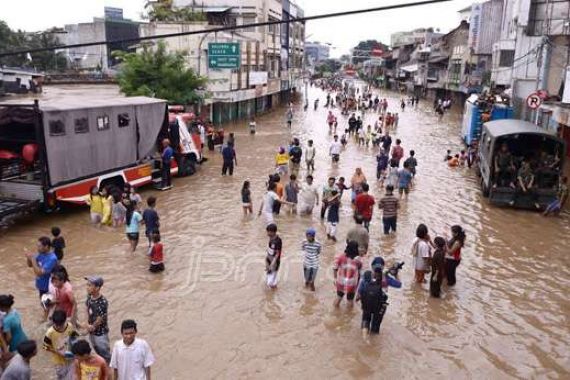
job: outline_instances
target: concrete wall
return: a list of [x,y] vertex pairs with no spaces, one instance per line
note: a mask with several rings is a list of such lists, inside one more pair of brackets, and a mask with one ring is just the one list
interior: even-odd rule
[[[62,34],[61,37],[65,44],[71,44],[86,43],[106,40],[105,24],[103,19],[96,19],[91,23],[85,23],[65,25],[66,34]],[[65,52],[78,68],[87,69],[95,69],[99,64],[105,72],[108,68],[108,51],[105,45],[94,46],[68,49]]]

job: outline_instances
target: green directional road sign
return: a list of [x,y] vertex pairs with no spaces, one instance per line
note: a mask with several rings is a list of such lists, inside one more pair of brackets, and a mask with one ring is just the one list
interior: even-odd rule
[[214,69],[236,69],[240,67],[241,60],[240,43],[208,43],[208,58],[209,68]]

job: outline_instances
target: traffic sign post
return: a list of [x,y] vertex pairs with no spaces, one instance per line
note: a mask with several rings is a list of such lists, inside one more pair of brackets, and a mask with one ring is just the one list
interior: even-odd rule
[[538,93],[532,93],[527,97],[526,102],[527,105],[530,109],[535,110],[539,108],[542,102],[542,100]]
[[241,62],[241,58],[240,43],[208,43],[208,60],[209,68],[214,69],[239,69]]

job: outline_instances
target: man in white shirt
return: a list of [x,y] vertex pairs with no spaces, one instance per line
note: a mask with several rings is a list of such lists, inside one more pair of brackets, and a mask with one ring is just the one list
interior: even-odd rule
[[200,136],[201,144],[201,148],[203,149],[206,139],[206,131],[204,126],[201,122],[198,124],[198,128]]
[[308,172],[312,172],[315,170],[314,166],[314,162],[316,155],[316,149],[313,144],[313,140],[308,140],[308,145],[305,149],[305,158],[307,169]]
[[318,187],[313,183],[313,179],[312,175],[307,175],[306,182],[302,184],[301,189],[299,195],[300,215],[308,215],[312,214],[314,206],[319,204],[319,194]]
[[151,380],[151,367],[154,363],[155,359],[153,355],[150,347],[146,341],[142,339],[136,338],[137,330],[137,326],[135,320],[124,320],[121,325],[121,332],[123,339],[116,342],[113,349],[110,366],[114,371],[114,380]]
[[339,162],[340,155],[342,148],[342,144],[339,142],[338,135],[334,135],[334,140],[331,144],[329,150],[329,154],[331,155],[333,164]]

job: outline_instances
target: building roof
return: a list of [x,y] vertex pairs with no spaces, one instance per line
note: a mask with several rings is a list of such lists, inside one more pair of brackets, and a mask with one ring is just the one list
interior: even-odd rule
[[545,135],[557,139],[557,136],[552,132],[526,121],[513,119],[506,119],[502,120],[496,120],[485,123],[484,125],[491,135],[495,137],[519,134],[521,133]]
[[[117,106],[133,106],[147,104],[166,103],[166,100],[141,96],[139,97],[99,97],[75,96],[73,97],[60,97],[52,99],[39,101],[39,108],[43,111],[60,111],[80,109],[101,108]],[[7,102],[0,102],[0,108],[5,105],[14,105],[31,106],[34,102],[29,98],[23,98],[19,99],[14,99]]]
[[214,7],[216,6],[209,7],[205,6],[207,7],[202,7],[196,8],[205,13],[221,13],[226,12],[233,8],[234,7],[226,6],[222,6]]

